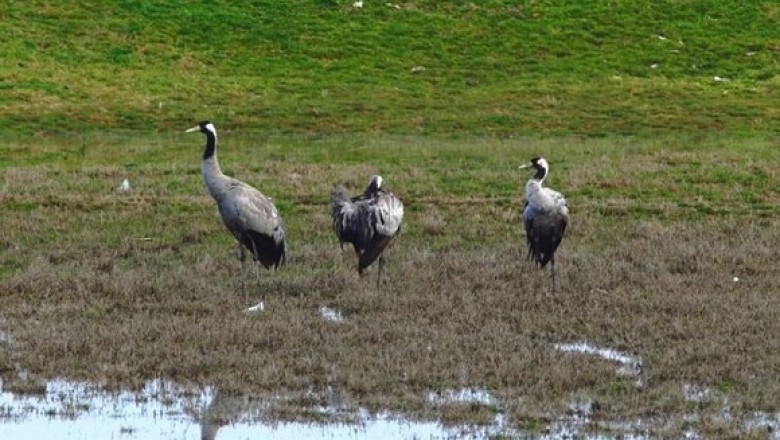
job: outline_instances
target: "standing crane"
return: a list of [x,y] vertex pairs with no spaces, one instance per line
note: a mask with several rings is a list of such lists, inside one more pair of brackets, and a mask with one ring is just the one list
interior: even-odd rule
[[345,242],[352,243],[358,258],[358,273],[362,276],[363,270],[378,259],[378,267],[377,286],[379,285],[384,261],[383,251],[388,245],[400,232],[404,212],[402,202],[393,194],[382,189],[383,178],[378,175],[373,175],[370,180],[368,186],[362,194],[354,198],[350,198],[343,187],[339,186],[335,188],[331,195],[331,213],[335,231],[342,249]]
[[[187,132],[199,131],[205,135],[206,141],[202,165],[202,174],[207,189],[216,202],[222,221],[238,243],[241,265],[241,291],[246,297],[245,282],[245,248],[251,253],[254,264],[258,290],[260,286],[260,276],[257,264],[261,264],[267,269],[277,269],[280,264],[284,263],[286,246],[284,225],[276,207],[270,198],[248,184],[223,174],[217,159],[217,133],[214,125],[208,121],[202,121],[198,125],[187,130]],[[251,310],[263,310],[264,306],[262,301]]]
[[555,274],[554,270],[555,258],[555,253],[563,238],[568,221],[568,211],[565,200],[562,194],[542,185],[549,172],[549,165],[543,157],[535,157],[527,164],[520,166],[522,168],[533,167],[537,172],[527,183],[525,189],[526,199],[522,214],[528,245],[528,258],[534,262],[539,268],[544,268],[549,261],[551,267],[552,289],[555,293]]

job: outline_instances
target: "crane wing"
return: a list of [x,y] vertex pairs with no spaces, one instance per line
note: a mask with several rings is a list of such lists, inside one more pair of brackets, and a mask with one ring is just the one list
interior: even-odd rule
[[390,193],[380,191],[371,198],[357,203],[360,228],[361,233],[359,234],[360,244],[358,268],[359,272],[370,265],[380,256],[396,235],[400,234],[403,217],[403,206],[399,199]]
[[358,206],[352,202],[344,187],[338,186],[331,192],[331,215],[335,232],[342,247],[344,242],[356,244],[360,241],[358,236],[360,229],[358,222],[359,217],[357,214]]
[[541,267],[545,266],[552,258],[563,238],[568,221],[568,211],[562,196],[555,204],[544,209],[526,201],[522,215],[525,229],[528,247],[528,257]]
[[391,193],[381,191],[371,196],[361,196],[351,199],[342,187],[337,187],[331,194],[331,213],[336,234],[341,244],[347,242],[353,244],[360,260],[359,268],[366,267],[378,257],[393,237],[400,233],[404,211],[402,202]]
[[247,185],[232,185],[228,191],[233,195],[227,198],[224,212],[221,203],[220,207],[227,227],[236,226],[236,230],[253,231],[270,236],[284,236],[284,230],[281,217],[271,199],[267,197],[257,190]]
[[284,259],[285,249],[285,229],[280,215],[272,200],[254,188],[239,181],[235,181],[230,184],[227,192],[229,196],[223,198],[219,203],[219,209],[224,223],[234,236],[266,267],[278,265],[280,261]]
[[402,202],[396,197],[392,193],[380,192],[376,198],[374,203],[371,204],[371,209],[373,214],[375,227],[378,234],[388,237],[392,237],[399,234],[404,214],[404,208]]
[[559,211],[563,211],[567,212],[567,203],[563,195],[559,192],[546,187],[542,189],[550,198],[555,206]]

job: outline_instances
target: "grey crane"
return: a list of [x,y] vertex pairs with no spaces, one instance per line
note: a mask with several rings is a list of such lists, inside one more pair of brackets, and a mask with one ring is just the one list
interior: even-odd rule
[[331,195],[331,211],[334,228],[342,249],[345,243],[352,243],[358,258],[358,272],[362,277],[364,269],[378,259],[377,287],[379,285],[384,262],[383,251],[396,236],[400,234],[404,211],[402,202],[392,193],[382,189],[383,178],[378,175],[373,175],[370,180],[368,186],[362,194],[356,197],[350,198],[343,187],[339,186],[334,189]]
[[[241,291],[246,297],[245,284],[245,248],[251,253],[254,264],[258,287],[260,283],[258,264],[262,264],[266,269],[277,269],[285,260],[286,243],[284,225],[277,209],[271,199],[253,187],[241,181],[225,175],[221,170],[217,157],[217,133],[214,125],[208,121],[202,121],[198,125],[187,130],[187,132],[199,131],[205,135],[206,141],[202,164],[202,174],[207,189],[216,202],[222,221],[238,242],[241,265]],[[263,308],[262,301],[259,308]]]
[[522,214],[527,239],[528,251],[528,258],[534,262],[539,268],[544,268],[549,261],[551,267],[552,291],[555,292],[555,253],[563,238],[569,217],[566,202],[562,194],[542,185],[549,172],[549,165],[543,157],[535,157],[527,164],[520,166],[520,168],[533,167],[537,173],[526,183],[525,192],[526,199]]

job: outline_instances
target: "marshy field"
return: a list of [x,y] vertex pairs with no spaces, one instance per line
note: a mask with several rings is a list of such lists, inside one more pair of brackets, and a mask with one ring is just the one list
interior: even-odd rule
[[[565,2],[401,3],[303,2],[127,2],[88,8],[78,2],[14,4],[4,11],[0,74],[0,385],[0,434],[38,407],[47,418],[80,418],[100,408],[93,400],[60,396],[90,390],[139,402],[160,399],[161,413],[173,406],[207,438],[317,437],[310,432],[284,433],[280,426],[364,426],[402,419],[408,423],[402,431],[318,431],[329,438],[569,438],[777,438],[780,427],[780,301],[780,36],[780,9],[772,2],[730,6],[702,0],[683,4],[573,6]],[[238,251],[200,177],[203,136],[183,132],[203,119],[212,119],[219,132],[219,158],[224,171],[272,196],[288,229],[288,261],[278,272],[261,272],[266,311],[245,313],[261,296],[250,281],[247,298],[240,294]],[[375,286],[376,267],[360,278],[352,249],[340,250],[329,216],[328,197],[335,183],[360,192],[374,173],[406,204],[403,232],[387,250],[382,284]],[[545,183],[567,196],[571,219],[556,259],[557,291],[550,290],[549,269],[539,271],[527,260],[520,212],[530,172],[517,167],[542,154],[552,169]],[[150,439],[130,418],[109,435]]]

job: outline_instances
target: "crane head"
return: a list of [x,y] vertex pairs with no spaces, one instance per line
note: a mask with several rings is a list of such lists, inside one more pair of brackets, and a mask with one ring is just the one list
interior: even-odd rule
[[186,132],[194,132],[198,131],[204,133],[209,132],[216,135],[216,130],[213,124],[209,121],[202,121],[197,125],[191,128],[186,130]]
[[528,163],[524,164],[519,167],[520,169],[532,167],[536,170],[535,178],[539,180],[544,179],[549,171],[549,166],[546,160],[542,157],[535,157]]
[[382,185],[383,179],[380,175],[373,175],[370,180],[368,186],[366,190],[366,193],[371,193],[376,192],[380,190]]

